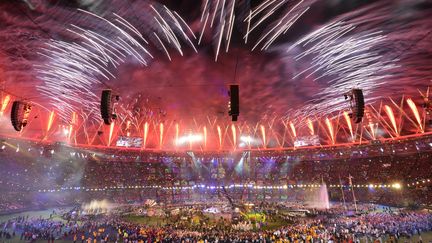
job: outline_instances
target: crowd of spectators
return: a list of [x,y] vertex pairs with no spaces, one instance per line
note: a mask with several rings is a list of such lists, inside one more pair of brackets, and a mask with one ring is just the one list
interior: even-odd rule
[[127,222],[116,215],[80,218],[79,221],[72,221],[36,218],[31,218],[23,216],[1,223],[0,237],[8,239],[20,237],[20,240],[26,241],[47,240],[53,242],[57,240],[67,240],[77,242],[182,242],[308,242],[360,242],[360,240],[371,242],[389,240],[395,242],[402,237],[408,239],[416,235],[420,236],[422,232],[432,231],[432,216],[429,212],[399,211],[378,211],[374,209],[365,211],[361,214],[348,217],[340,213],[324,212],[313,218],[299,218],[288,224],[272,229],[251,228],[247,230],[237,227],[238,223],[234,224],[224,222],[224,224],[202,224],[192,227],[170,223],[158,226],[152,226]]
[[[0,151],[0,190],[2,194],[0,201],[0,212],[68,203],[79,203],[90,199],[109,198],[120,203],[134,202],[153,199],[159,202],[179,202],[187,200],[210,199],[220,195],[219,191],[199,190],[179,190],[174,187],[205,185],[225,185],[230,196],[236,199],[302,201],[306,195],[303,191],[312,189],[299,188],[284,190],[277,188],[266,189],[244,188],[228,188],[231,184],[250,184],[260,186],[302,185],[309,184],[345,185],[344,189],[328,187],[331,200],[341,200],[345,196],[347,201],[353,200],[348,178],[351,174],[353,184],[392,184],[397,182],[402,186],[401,190],[385,189],[355,188],[358,200],[395,205],[406,205],[412,203],[427,206],[431,204],[430,184],[423,184],[406,187],[410,183],[430,178],[432,154],[429,137],[384,144],[373,144],[350,147],[343,147],[290,151],[248,151],[230,154],[224,152],[178,153],[122,151],[106,150],[86,150],[60,145],[49,145],[14,139],[7,141]],[[141,186],[159,186],[150,189]],[[72,192],[61,193],[66,189]]]

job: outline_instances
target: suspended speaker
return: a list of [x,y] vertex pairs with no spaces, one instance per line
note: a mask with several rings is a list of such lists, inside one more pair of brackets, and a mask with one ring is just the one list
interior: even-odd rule
[[229,93],[230,99],[229,106],[229,110],[228,114],[232,117],[232,121],[237,121],[240,111],[239,96],[239,85],[230,85],[230,89]]
[[11,114],[11,121],[12,125],[16,131],[21,131],[23,127],[27,125],[29,116],[31,111],[31,105],[28,103],[21,101],[14,101],[12,105]]
[[113,117],[112,95],[112,90],[108,89],[107,90],[103,90],[101,96],[101,104],[100,106],[101,116],[104,121],[104,122],[106,125],[110,125],[112,121]]
[[362,120],[364,115],[365,105],[363,93],[364,92],[360,89],[354,89],[351,91],[352,99],[352,113],[353,119],[355,123],[360,123]]

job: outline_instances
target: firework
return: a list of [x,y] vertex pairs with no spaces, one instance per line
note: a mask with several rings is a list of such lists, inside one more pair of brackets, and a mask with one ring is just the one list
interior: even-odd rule
[[43,64],[34,65],[40,79],[44,81],[43,85],[38,86],[39,92],[52,100],[51,105],[59,112],[59,116],[64,120],[81,106],[86,108],[82,111],[90,115],[90,119],[99,120],[94,114],[98,114],[99,96],[94,93],[95,87],[105,86],[105,82],[116,78],[111,69],[116,68],[130,58],[135,59],[145,67],[152,58],[151,49],[155,47],[163,50],[171,60],[168,47],[173,47],[183,56],[181,42],[185,42],[195,50],[193,43],[188,36],[190,31],[178,14],[163,6],[149,5],[151,11],[144,13],[148,19],[152,19],[150,31],[140,32],[139,28],[128,21],[115,12],[106,18],[84,10],[78,10],[77,16],[88,19],[100,27],[92,29],[81,27],[77,24],[72,24],[64,30],[80,40],[72,42],[68,41],[50,40],[38,53],[48,61]]
[[6,95],[3,99],[0,111],[0,114],[3,114],[5,110],[9,103],[11,97],[9,96],[11,95]]
[[263,146],[263,148],[266,148],[267,144],[266,131],[264,125],[260,125],[261,134]]
[[328,118],[326,118],[325,121],[325,123],[327,127],[330,137],[331,140],[331,144],[335,144],[336,140],[335,142],[335,137],[333,125],[330,119]]
[[397,136],[399,136],[399,131],[394,113],[391,107],[387,105],[385,105],[385,111],[388,117],[389,118],[392,125],[393,131],[396,135]]
[[162,149],[163,145],[164,131],[164,125],[165,124],[161,123],[159,125],[159,149]]
[[421,132],[424,133],[423,125],[421,120],[419,112],[416,105],[413,100],[409,98],[408,100],[407,98],[407,102],[417,122]]
[[344,114],[344,117],[350,132],[351,137],[354,141],[355,138],[354,136],[353,129],[351,119],[349,116],[348,112],[345,111],[343,114]]
[[[262,3],[252,11],[245,21],[248,25],[247,32],[244,38],[246,41],[251,32],[271,18],[275,18],[275,13],[279,10],[283,11],[282,17],[278,18],[270,24],[255,44],[252,51],[260,45],[262,45],[261,50],[266,50],[274,43],[277,38],[286,33],[310,8],[310,6],[317,0],[302,0],[297,2],[295,1],[284,0],[280,1],[274,0],[267,0]],[[250,22],[254,22],[252,27]]]
[[148,135],[149,130],[149,126],[148,122],[145,122],[143,132],[143,146],[144,150],[146,148]]
[[51,111],[49,117],[47,125],[47,132],[48,132],[50,131],[54,121],[54,117],[55,115],[54,111]]
[[198,44],[201,44],[205,31],[211,31],[214,33],[213,38],[216,49],[215,57],[215,61],[217,61],[223,44],[225,47],[225,51],[228,52],[229,51],[232,35],[237,17],[236,12],[236,5],[242,5],[241,7],[248,8],[245,5],[244,1],[238,0],[220,0],[212,1],[206,0],[202,7],[200,22],[201,24],[201,28],[200,35],[198,40]]

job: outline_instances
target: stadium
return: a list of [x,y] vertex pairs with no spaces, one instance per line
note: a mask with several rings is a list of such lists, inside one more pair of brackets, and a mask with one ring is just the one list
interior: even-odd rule
[[432,80],[432,2],[425,0],[264,0],[260,1],[242,0],[2,0],[0,8],[0,242],[248,242],[432,242],[432,105],[429,87]]

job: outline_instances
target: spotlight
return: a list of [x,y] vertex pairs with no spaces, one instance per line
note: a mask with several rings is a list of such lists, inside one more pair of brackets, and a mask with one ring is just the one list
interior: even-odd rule
[[255,139],[250,136],[241,136],[240,139],[242,142],[247,143],[252,143],[254,140]]
[[396,189],[401,189],[401,184],[399,183],[395,183],[391,186]]
[[200,134],[188,134],[190,135],[186,135],[182,137],[181,137],[175,141],[177,145],[182,145],[188,143],[192,143],[199,142],[203,140],[203,136]]

